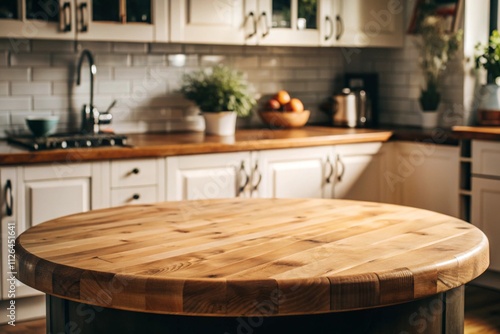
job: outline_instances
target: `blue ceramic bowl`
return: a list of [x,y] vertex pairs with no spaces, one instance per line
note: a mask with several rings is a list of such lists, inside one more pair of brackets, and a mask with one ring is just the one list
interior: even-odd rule
[[26,120],[27,125],[35,137],[45,137],[51,135],[56,130],[56,126],[59,120],[59,116],[28,116]]

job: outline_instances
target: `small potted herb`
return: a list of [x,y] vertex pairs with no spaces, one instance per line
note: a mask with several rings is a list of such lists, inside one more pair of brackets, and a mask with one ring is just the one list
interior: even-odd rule
[[222,65],[218,65],[214,67],[197,71],[184,75],[182,81],[181,92],[185,98],[194,102],[200,109],[205,119],[206,128],[206,132],[210,134],[223,135],[234,135],[237,116],[244,117],[249,116],[256,103],[248,83],[241,72],[234,70]]

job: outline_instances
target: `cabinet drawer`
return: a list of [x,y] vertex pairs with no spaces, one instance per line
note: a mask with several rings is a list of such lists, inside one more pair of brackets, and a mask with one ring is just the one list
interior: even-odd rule
[[141,160],[119,161],[115,161],[111,162],[111,188],[149,185],[155,185],[157,182],[157,177],[158,173],[156,160],[152,159],[153,160]]
[[111,205],[112,207],[131,204],[140,204],[153,203],[157,201],[157,190],[156,186],[147,186],[143,187],[135,187],[115,189],[111,190]]

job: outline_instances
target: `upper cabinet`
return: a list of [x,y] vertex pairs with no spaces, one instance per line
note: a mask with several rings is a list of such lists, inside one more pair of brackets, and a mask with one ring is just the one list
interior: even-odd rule
[[159,0],[76,0],[76,35],[78,40],[130,41],[164,41],[168,40],[168,27],[166,19],[168,16],[168,2]]
[[342,46],[371,47],[369,46],[386,47],[397,47],[403,45],[404,35],[404,25],[403,20],[404,8],[403,1],[383,0],[336,0],[335,3],[337,33],[336,34],[335,43]]
[[143,42],[168,41],[168,2],[157,0],[68,0],[64,1],[50,0],[43,1],[37,0],[7,0],[0,4],[0,37],[17,38],[43,39],[88,40],[121,41],[139,41]]
[[0,4],[0,37],[6,37],[13,40],[22,38],[35,39],[63,39],[70,40],[75,39],[75,24],[74,5],[72,1],[61,1],[15,0],[3,0]]
[[221,0],[217,1],[197,0],[173,0],[171,3],[171,42],[178,42],[224,44],[244,44],[253,41],[256,35],[256,11],[251,9],[253,1],[237,0]]
[[404,1],[382,0],[216,0],[60,0],[3,0],[0,4],[0,37],[15,38],[152,42],[249,45],[290,46],[333,46],[362,47],[366,46],[389,47],[402,46],[404,36],[403,21]]

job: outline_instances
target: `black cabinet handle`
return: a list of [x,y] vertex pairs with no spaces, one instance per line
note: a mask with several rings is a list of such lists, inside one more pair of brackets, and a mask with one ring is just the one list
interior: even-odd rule
[[[257,33],[257,21],[253,12],[250,12],[247,17],[247,20],[251,19],[252,21],[253,28],[253,32],[247,35],[247,38],[250,38],[256,35]],[[246,24],[245,25],[246,27]]]
[[237,195],[238,196],[244,191],[248,184],[250,179],[249,175],[246,172],[245,168],[244,161],[241,162],[240,171],[240,175],[244,175],[242,176],[246,179],[245,180],[241,186],[239,187]]
[[137,200],[140,199],[140,195],[138,194],[133,194],[132,198],[133,200]]
[[329,157],[327,157],[326,165],[328,166],[330,170],[327,177],[326,178],[325,182],[328,184],[330,184],[332,180],[332,177],[334,173],[335,169]]
[[80,16],[81,27],[80,31],[83,32],[87,32],[88,30],[89,17],[87,16],[89,15],[88,10],[88,4],[86,3],[81,3],[79,8],[81,17]]
[[70,32],[72,29],[71,23],[72,19],[71,3],[69,2],[65,2],[62,7],[61,14],[60,16],[61,20],[62,31],[65,32]]
[[12,184],[10,180],[7,180],[4,193],[5,197],[6,209],[6,214],[9,218],[10,217],[13,215],[13,208],[14,202],[13,197]]
[[325,21],[326,24],[327,22],[330,28],[330,32],[329,33],[325,35],[325,41],[326,41],[330,40],[333,35],[334,31],[333,20],[329,17],[331,16],[326,16]]
[[131,173],[134,174],[139,174],[140,172],[141,171],[137,168],[133,168],[135,169],[132,169]]
[[338,33],[336,35],[336,39],[337,41],[340,40],[340,39],[344,33],[344,23],[342,18],[340,17],[342,16],[337,15],[336,18],[337,25],[337,29]]
[[264,19],[264,24],[265,30],[262,34],[262,37],[266,37],[270,32],[270,28],[267,20],[267,16],[266,12],[262,12],[260,17],[259,20]]

